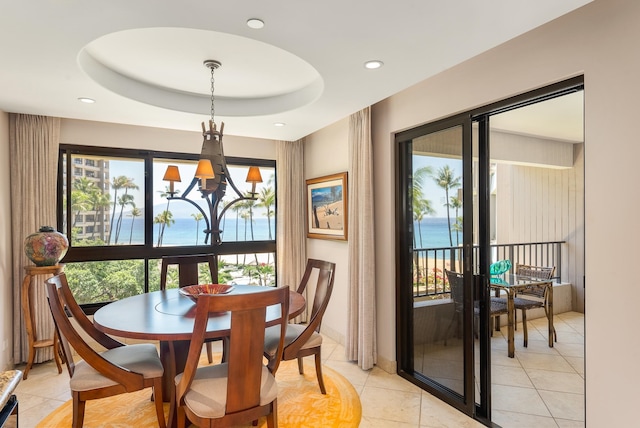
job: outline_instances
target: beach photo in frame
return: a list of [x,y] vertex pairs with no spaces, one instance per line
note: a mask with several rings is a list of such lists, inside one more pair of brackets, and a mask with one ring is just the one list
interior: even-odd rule
[[307,192],[307,237],[319,239],[347,240],[347,218],[348,196],[347,172],[340,173],[306,180]]

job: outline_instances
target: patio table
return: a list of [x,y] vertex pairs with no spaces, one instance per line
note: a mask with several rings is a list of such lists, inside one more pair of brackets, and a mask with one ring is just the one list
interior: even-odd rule
[[507,295],[508,338],[508,356],[513,359],[515,352],[514,338],[515,322],[515,316],[514,299],[517,293],[527,289],[528,287],[541,286],[546,287],[547,297],[547,309],[549,347],[553,347],[553,291],[552,280],[536,278],[521,275],[511,274],[490,277],[490,287],[499,290],[505,291]]

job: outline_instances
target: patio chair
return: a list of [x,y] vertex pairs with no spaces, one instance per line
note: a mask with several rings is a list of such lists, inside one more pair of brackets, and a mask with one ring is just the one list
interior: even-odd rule
[[[451,297],[454,303],[454,314],[445,332],[444,344],[446,347],[446,341],[452,326],[456,323],[456,329],[459,329],[460,321],[463,310],[463,284],[464,275],[454,271],[444,270],[449,283],[451,292]],[[490,318],[493,324],[496,317],[507,313],[507,304],[493,299],[490,300]],[[474,317],[479,317],[480,312],[478,303],[474,301]],[[493,336],[493,327],[491,326],[490,331]]]
[[[526,314],[527,310],[538,308],[544,308],[546,317],[549,317],[547,306],[548,301],[547,286],[533,286],[521,291],[514,297],[514,321],[517,326],[517,310],[521,310],[523,327],[523,335],[524,337],[523,346],[528,348],[528,334]],[[551,280],[555,271],[555,267],[547,267],[517,264],[515,271],[517,275],[552,281]],[[502,301],[506,304],[507,298],[491,298],[498,301]],[[554,341],[557,342],[557,334],[554,326],[553,331]],[[521,297],[519,296],[526,296],[530,298]]]

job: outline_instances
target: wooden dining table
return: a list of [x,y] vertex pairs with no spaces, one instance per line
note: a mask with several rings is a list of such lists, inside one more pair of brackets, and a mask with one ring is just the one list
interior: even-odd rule
[[551,279],[543,279],[520,275],[512,274],[507,274],[490,278],[490,287],[497,290],[506,292],[507,296],[508,343],[508,357],[514,358],[515,352],[515,345],[514,341],[515,329],[515,317],[514,298],[519,291],[525,290],[529,287],[546,287],[547,295],[547,309],[546,307],[548,321],[549,343],[549,347],[553,347],[554,330],[553,323],[553,284]]
[[[196,303],[188,297],[181,295],[177,289],[167,289],[128,297],[111,303],[99,309],[94,315],[94,323],[97,328],[105,333],[124,338],[146,340],[158,340],[160,344],[160,356],[164,369],[163,381],[164,401],[173,403],[175,376],[184,370],[195,320]],[[229,311],[210,315],[205,338],[224,338],[229,336],[231,315]],[[292,289],[290,293],[289,315],[290,319],[302,313],[307,305],[303,296]],[[234,285],[231,294],[247,294],[269,290],[271,288],[247,285]],[[280,309],[276,306],[267,308],[266,320],[268,325],[275,324],[280,317]],[[172,408],[169,421],[171,426],[175,421],[175,413]]]

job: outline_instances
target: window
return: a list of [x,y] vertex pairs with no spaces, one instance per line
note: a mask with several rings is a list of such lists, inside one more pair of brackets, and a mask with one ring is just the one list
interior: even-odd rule
[[[256,186],[256,200],[243,200],[228,206],[237,196],[228,184],[226,193],[219,206],[221,245],[212,245],[213,234],[208,230],[209,207],[198,191],[197,181],[187,196],[189,201],[182,197],[191,185],[197,164],[198,155],[78,146],[61,146],[58,193],[59,207],[58,229],[67,235],[71,244],[64,260],[71,287],[76,295],[81,295],[83,304],[98,305],[125,297],[134,292],[144,292],[156,290],[159,284],[159,260],[163,255],[217,253],[219,262],[219,282],[243,284],[275,285],[275,161],[237,158],[227,158],[229,175],[242,194],[250,193],[252,184],[244,182],[249,166],[259,166],[264,181]],[[182,181],[176,183],[173,198],[169,192],[169,183],[162,180],[167,165],[178,165]],[[98,165],[100,169],[84,170],[84,176],[70,175],[70,165]]]

